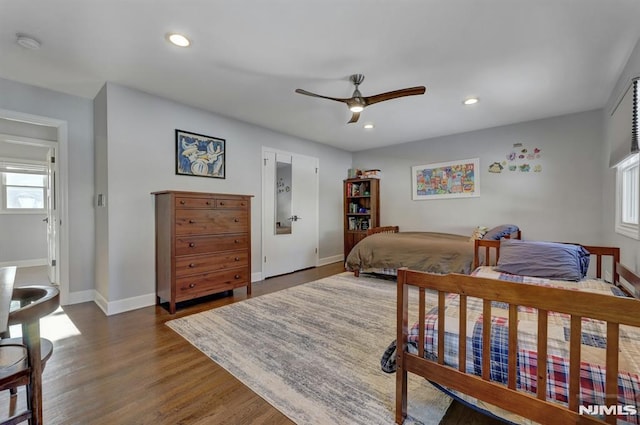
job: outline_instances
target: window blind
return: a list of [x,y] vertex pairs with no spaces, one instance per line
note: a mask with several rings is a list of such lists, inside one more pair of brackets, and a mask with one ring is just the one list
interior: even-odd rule
[[611,143],[609,167],[614,167],[624,160],[630,155],[639,151],[638,104],[640,100],[638,91],[639,89],[638,78],[634,78],[621,100],[612,113],[608,128],[607,136]]
[[26,160],[23,162],[15,160],[8,159],[4,159],[0,158],[0,172],[36,174],[47,174],[47,164],[42,162],[27,162]]

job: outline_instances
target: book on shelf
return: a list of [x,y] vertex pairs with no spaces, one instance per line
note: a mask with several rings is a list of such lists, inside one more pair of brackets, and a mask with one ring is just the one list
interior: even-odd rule
[[371,221],[369,218],[359,217],[349,217],[348,222],[348,230],[355,231],[362,230],[366,230],[370,228],[370,225]]
[[346,192],[349,197],[369,196],[369,186],[368,182],[357,183],[353,182],[347,183],[347,188]]

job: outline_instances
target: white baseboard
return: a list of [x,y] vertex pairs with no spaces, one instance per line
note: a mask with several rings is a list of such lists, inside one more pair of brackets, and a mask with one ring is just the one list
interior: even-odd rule
[[340,255],[336,255],[319,259],[318,258],[317,266],[322,266],[335,263],[344,261],[344,257],[341,253]]
[[0,267],[14,266],[19,267],[24,267],[45,266],[48,264],[48,260],[46,258],[42,259],[38,259],[24,260],[12,261],[0,262]]
[[97,294],[96,290],[87,290],[83,291],[80,291],[69,293],[66,304],[67,305],[77,304],[81,303],[95,301]]
[[[155,305],[157,296],[153,293],[111,302],[107,301],[101,294],[94,290],[87,290],[71,293],[69,295],[68,304],[74,304],[92,301],[108,316],[117,314],[149,306]],[[341,254],[336,256],[328,257],[318,260],[317,266],[321,266],[338,262],[342,262],[344,258]],[[258,282],[263,280],[262,276],[262,272],[253,272],[251,275],[251,282]]]
[[110,302],[106,301],[102,295],[96,292],[94,301],[103,312],[108,316],[155,305],[156,301],[156,294],[148,294]]

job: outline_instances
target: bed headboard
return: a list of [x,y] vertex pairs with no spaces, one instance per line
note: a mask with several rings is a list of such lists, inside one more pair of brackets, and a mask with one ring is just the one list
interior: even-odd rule
[[399,231],[399,226],[386,226],[382,227],[373,227],[368,229],[367,232],[367,236],[374,234],[381,233],[398,233]]

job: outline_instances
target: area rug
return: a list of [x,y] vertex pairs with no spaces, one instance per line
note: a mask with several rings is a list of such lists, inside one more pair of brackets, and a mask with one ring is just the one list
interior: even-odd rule
[[[381,371],[380,358],[387,347],[396,337],[396,287],[395,282],[366,277],[355,278],[348,272],[167,322],[170,327],[297,424],[325,425],[350,424],[394,424],[395,392],[395,375]],[[452,400],[421,378],[410,374],[407,424],[439,424]]]

